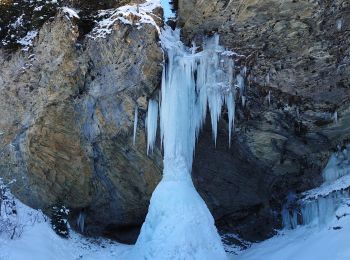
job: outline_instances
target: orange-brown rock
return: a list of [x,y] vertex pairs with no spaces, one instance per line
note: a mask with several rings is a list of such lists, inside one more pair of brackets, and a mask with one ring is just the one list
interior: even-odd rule
[[[162,157],[157,148],[152,155],[147,156],[144,120],[147,108],[147,100],[154,95],[160,83],[161,65],[163,54],[158,41],[158,30],[152,25],[131,26],[117,20],[105,38],[81,37],[76,19],[71,19],[61,11],[53,20],[46,22],[40,30],[39,35],[28,52],[19,51],[11,54],[0,53],[0,132],[0,175],[9,185],[15,195],[22,201],[32,207],[42,209],[48,213],[51,206],[60,203],[71,209],[71,223],[73,227],[80,212],[85,212],[85,235],[109,235],[125,242],[133,241],[146,214],[150,197],[161,177]],[[133,141],[134,110],[139,106],[136,146]]]

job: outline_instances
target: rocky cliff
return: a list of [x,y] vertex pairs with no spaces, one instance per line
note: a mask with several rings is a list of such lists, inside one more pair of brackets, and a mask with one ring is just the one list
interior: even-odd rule
[[[112,235],[120,241],[129,242],[135,238],[134,232],[142,222],[147,211],[150,196],[161,177],[161,155],[157,149],[150,157],[146,152],[144,119],[148,100],[159,86],[163,54],[159,44],[157,27],[151,24],[137,24],[139,17],[128,14],[116,14],[112,11],[103,15],[103,22],[113,21],[107,27],[97,21],[92,31],[83,38],[79,37],[79,19],[71,10],[57,9],[57,14],[40,28],[30,47],[13,53],[3,52],[1,57],[0,80],[0,123],[1,137],[0,176],[11,182],[11,189],[22,201],[33,207],[43,209],[46,213],[55,204],[60,203],[71,209],[72,226],[80,213],[85,215],[85,234],[94,234]],[[132,142],[135,108],[139,107],[136,145]],[[161,23],[161,19],[154,15],[155,21]]]
[[[16,24],[20,15],[10,1],[4,1],[0,9],[8,14],[1,18],[0,79],[0,175],[24,203],[47,212],[55,204],[63,204],[71,209],[71,224],[75,226],[78,215],[85,216],[85,234],[111,236],[122,242],[130,242],[134,240],[147,211],[150,195],[161,177],[162,157],[159,148],[147,157],[144,119],[149,99],[158,96],[163,57],[158,38],[158,27],[162,22],[159,10],[145,12],[147,23],[140,22],[142,10],[118,12],[117,8],[129,1],[59,1],[40,8],[37,3],[23,6],[25,16]],[[289,192],[299,192],[321,184],[320,174],[332,149],[349,141],[350,50],[349,46],[350,5],[347,1],[243,0],[221,1],[178,0],[178,22],[184,42],[202,42],[204,37],[219,33],[221,44],[242,55],[236,61],[237,67],[247,68],[245,102],[237,101],[236,126],[231,149],[227,143],[227,124],[225,116],[220,122],[217,146],[213,144],[209,121],[204,127],[197,146],[193,170],[194,183],[209,207],[221,232],[236,232],[246,240],[261,240],[271,235],[280,225],[279,212],[285,197]],[[132,143],[133,135],[134,111],[137,106],[139,111],[136,144]],[[62,8],[65,4],[81,9],[78,14]]]
[[220,43],[244,56],[236,63],[247,67],[246,91],[242,94],[246,97],[246,102],[239,107],[236,116],[236,132],[232,148],[227,150],[225,133],[226,123],[222,120],[222,144],[215,149],[211,143],[207,131],[203,132],[197,151],[194,169],[197,186],[213,211],[219,225],[223,229],[235,229],[244,237],[251,240],[258,240],[270,235],[274,227],[278,227],[276,220],[283,198],[290,192],[299,192],[320,184],[320,173],[326,162],[330,151],[349,142],[350,56],[349,39],[350,25],[350,5],[348,1],[281,1],[275,0],[191,1],[179,0],[179,17],[178,26],[183,28],[182,34],[185,42],[201,42],[204,37],[217,32],[220,36]]

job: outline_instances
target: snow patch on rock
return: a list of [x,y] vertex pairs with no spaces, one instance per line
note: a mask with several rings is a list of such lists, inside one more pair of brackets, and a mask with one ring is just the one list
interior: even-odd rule
[[112,32],[112,28],[114,24],[118,21],[124,24],[132,25],[136,25],[139,30],[142,26],[142,24],[150,24],[156,27],[157,31],[160,32],[160,29],[154,19],[157,16],[152,13],[155,8],[161,7],[160,0],[150,0],[142,4],[127,5],[115,9],[103,10],[98,12],[97,18],[96,25],[90,34],[89,37],[94,39],[99,38],[104,38]]
[[75,18],[80,19],[79,14],[78,16],[78,11],[68,7],[63,7],[62,10],[67,16],[67,17],[71,19],[71,18]]
[[27,33],[26,36],[18,40],[17,39],[17,44],[18,43],[23,46],[22,50],[24,51],[28,51],[30,47],[34,46],[33,45],[33,42],[35,38],[38,34],[38,31],[36,30],[32,30]]

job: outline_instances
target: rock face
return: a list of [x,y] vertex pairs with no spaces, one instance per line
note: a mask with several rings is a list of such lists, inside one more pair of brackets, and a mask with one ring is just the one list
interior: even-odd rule
[[179,0],[179,27],[183,28],[182,33],[184,41],[189,43],[193,40],[200,44],[204,35],[210,35],[216,32],[220,34],[220,44],[246,56],[236,63],[247,67],[246,90],[243,94],[247,101],[244,108],[241,103],[236,112],[236,131],[232,148],[228,150],[225,119],[221,123],[222,143],[214,150],[207,127],[199,141],[194,167],[194,177],[197,187],[208,204],[222,230],[235,230],[245,238],[251,240],[259,240],[271,235],[273,229],[280,225],[275,220],[284,197],[290,192],[299,192],[313,187],[321,183],[320,173],[328,158],[329,153],[339,145],[348,144],[349,132],[350,62],[349,32],[350,24],[350,3],[344,0],[332,1],[317,1],[239,0],[227,1],[211,0],[207,1]]
[[[45,23],[29,52],[19,51],[10,55],[1,52],[0,65],[0,132],[0,176],[9,183],[12,190],[19,199],[31,206],[49,212],[49,208],[58,203],[62,204],[71,209],[72,225],[76,224],[76,219],[80,213],[85,216],[85,233],[92,235],[110,235],[122,242],[132,242],[138,227],[142,223],[147,212],[150,197],[161,176],[161,155],[158,149],[151,156],[147,156],[144,120],[147,107],[147,100],[152,96],[159,85],[163,55],[158,41],[158,32],[155,26],[149,24],[131,25],[116,21],[105,38],[97,37],[79,38],[78,20],[61,11],[52,20]],[[136,144],[133,146],[133,137],[134,111],[137,106],[139,111]]]
[[[48,211],[54,204],[63,204],[71,209],[71,224],[75,227],[77,216],[85,216],[85,234],[112,236],[122,242],[133,242],[146,214],[150,196],[161,177],[161,153],[157,148],[151,156],[147,156],[144,122],[148,99],[156,96],[160,83],[161,65],[163,54],[158,42],[158,31],[150,24],[137,25],[131,16],[129,25],[116,21],[104,38],[96,37],[91,31],[94,25],[91,19],[99,8],[114,8],[129,1],[78,1],[60,1],[56,4],[43,7],[42,12],[47,13],[43,27],[40,13],[27,17],[23,26],[9,26],[19,18],[17,10],[13,9],[0,19],[2,45],[14,44],[36,26],[38,33],[28,51],[9,52],[0,48],[0,177],[5,179],[17,197],[30,206]],[[193,170],[193,181],[212,212],[222,233],[235,231],[247,240],[261,240],[273,234],[273,230],[281,225],[278,216],[285,196],[290,192],[300,192],[321,184],[320,173],[330,153],[336,146],[348,143],[350,118],[349,102],[350,86],[350,4],[346,1],[245,0],[217,1],[179,0],[177,4],[179,17],[178,25],[183,28],[183,40],[188,43],[193,40],[200,44],[204,35],[221,34],[221,44],[243,55],[236,64],[247,68],[245,104],[237,100],[235,132],[230,149],[227,140],[227,123],[225,117],[220,121],[216,148],[212,140],[209,122],[204,127],[197,146]],[[56,14],[62,4],[70,4],[82,10],[81,19],[74,18],[61,11]],[[139,107],[136,146],[132,143],[134,112]],[[18,1],[34,12],[39,2]],[[11,7],[13,2],[9,0],[0,5],[0,9]]]
[[80,19],[76,21],[79,28],[79,33],[81,37],[90,31],[93,27],[96,19],[96,15],[99,10],[115,8],[131,3],[142,3],[142,0],[102,0],[98,1],[92,0],[61,0],[47,1],[7,0],[2,0],[0,3],[0,11],[1,15],[0,20],[0,47],[7,50],[17,50],[21,45],[21,41],[24,37],[29,36],[31,32],[35,32],[47,21],[54,18],[58,11],[64,7],[74,8],[74,10],[79,10]]

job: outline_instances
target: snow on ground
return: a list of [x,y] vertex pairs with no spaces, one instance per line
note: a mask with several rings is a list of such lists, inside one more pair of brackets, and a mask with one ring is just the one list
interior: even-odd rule
[[25,260],[29,259],[42,260],[59,260],[92,259],[96,260],[103,259],[118,259],[118,255],[123,254],[124,251],[128,249],[128,246],[122,245],[115,243],[110,243],[106,240],[100,241],[89,240],[80,236],[80,235],[73,233],[70,239],[64,239],[58,236],[51,228],[48,222],[41,223],[37,223],[32,226],[28,226],[24,229],[20,238],[11,240],[2,238],[0,238],[0,260]]
[[[20,238],[9,239],[4,233],[0,233],[0,260],[26,260],[30,259],[41,260],[76,260],[80,259],[87,260],[113,260],[117,259],[128,260],[135,260],[126,256],[134,246],[125,245],[103,239],[88,239],[70,230],[70,239],[64,239],[58,236],[51,228],[47,218],[43,216],[41,212],[31,209],[16,200],[18,211],[18,220],[17,224],[23,224],[23,231]],[[232,254],[229,259],[233,260],[341,260],[350,259],[350,207],[346,204],[338,209],[334,218],[328,225],[323,227],[315,226],[301,226],[294,230],[280,231],[278,235],[270,239],[260,243],[252,245],[248,250],[241,251],[236,250],[236,255]]]
[[294,230],[281,231],[277,236],[265,241],[254,245],[250,248],[244,251],[239,252],[231,257],[231,260],[350,260],[350,209],[349,205],[345,204],[338,209],[332,221],[327,226],[300,226]]
[[[147,259],[151,260],[158,259],[165,259],[155,257],[151,254],[150,258],[143,258],[139,247],[134,250],[130,250],[136,247],[117,243],[106,239],[90,239],[82,236],[71,230],[69,239],[60,238],[51,228],[49,219],[39,211],[30,208],[13,198],[16,204],[16,212],[15,216],[9,216],[10,220],[19,230],[18,235],[11,239],[11,233],[4,232],[0,232],[0,260],[26,260],[30,259],[41,260],[76,260],[80,259],[87,260],[130,260]],[[191,215],[191,205],[186,205],[188,192],[192,193],[194,191],[193,184],[189,181],[189,187],[186,192],[180,193],[184,196],[176,196],[176,193],[171,196],[163,196],[165,192],[177,192],[176,187],[171,187],[165,186],[160,197],[162,201],[157,201],[164,207],[171,207],[168,200],[182,201],[177,206],[183,208],[183,213],[188,212],[187,214],[171,216],[170,223],[177,223],[190,215],[192,221],[188,222],[195,224],[192,226],[187,226],[188,230],[183,230],[178,234],[171,234],[176,239],[170,239],[172,242],[178,240],[179,245],[189,236],[198,236],[200,233],[205,239],[206,230],[195,230],[196,222],[201,221],[207,221],[211,223],[206,227],[209,229],[213,227],[214,220]],[[196,259],[200,260],[205,259],[211,259],[208,254],[200,258],[182,258],[181,254],[191,255],[199,253],[192,249],[196,247],[189,243],[186,249],[191,251],[184,252],[183,248],[179,246],[179,257],[170,259]],[[166,237],[160,237],[158,242],[160,246],[159,249],[170,246],[165,243]],[[0,216],[0,224],[8,218],[5,213]],[[211,237],[207,237],[208,243],[215,245],[215,240],[210,241]],[[158,228],[168,229],[171,227],[163,226]],[[196,192],[196,199],[202,200]],[[210,216],[207,212],[203,212],[205,216]],[[147,252],[146,248],[141,248]],[[180,185],[179,188],[185,188]],[[159,254],[156,250],[154,253]],[[167,235],[170,233],[162,233]],[[205,251],[205,247],[201,250]],[[208,253],[212,252],[209,249]]]
[[[0,223],[6,223],[10,230],[0,231],[0,260],[27,260],[31,259],[40,260],[74,260],[78,259],[89,260],[109,260],[122,259],[122,257],[132,246],[120,244],[106,239],[92,239],[86,238],[70,230],[70,239],[65,239],[60,237],[52,230],[49,219],[39,211],[30,208],[15,199],[17,215],[5,214],[3,206],[0,218]],[[11,239],[13,227],[16,227],[16,235]]]

